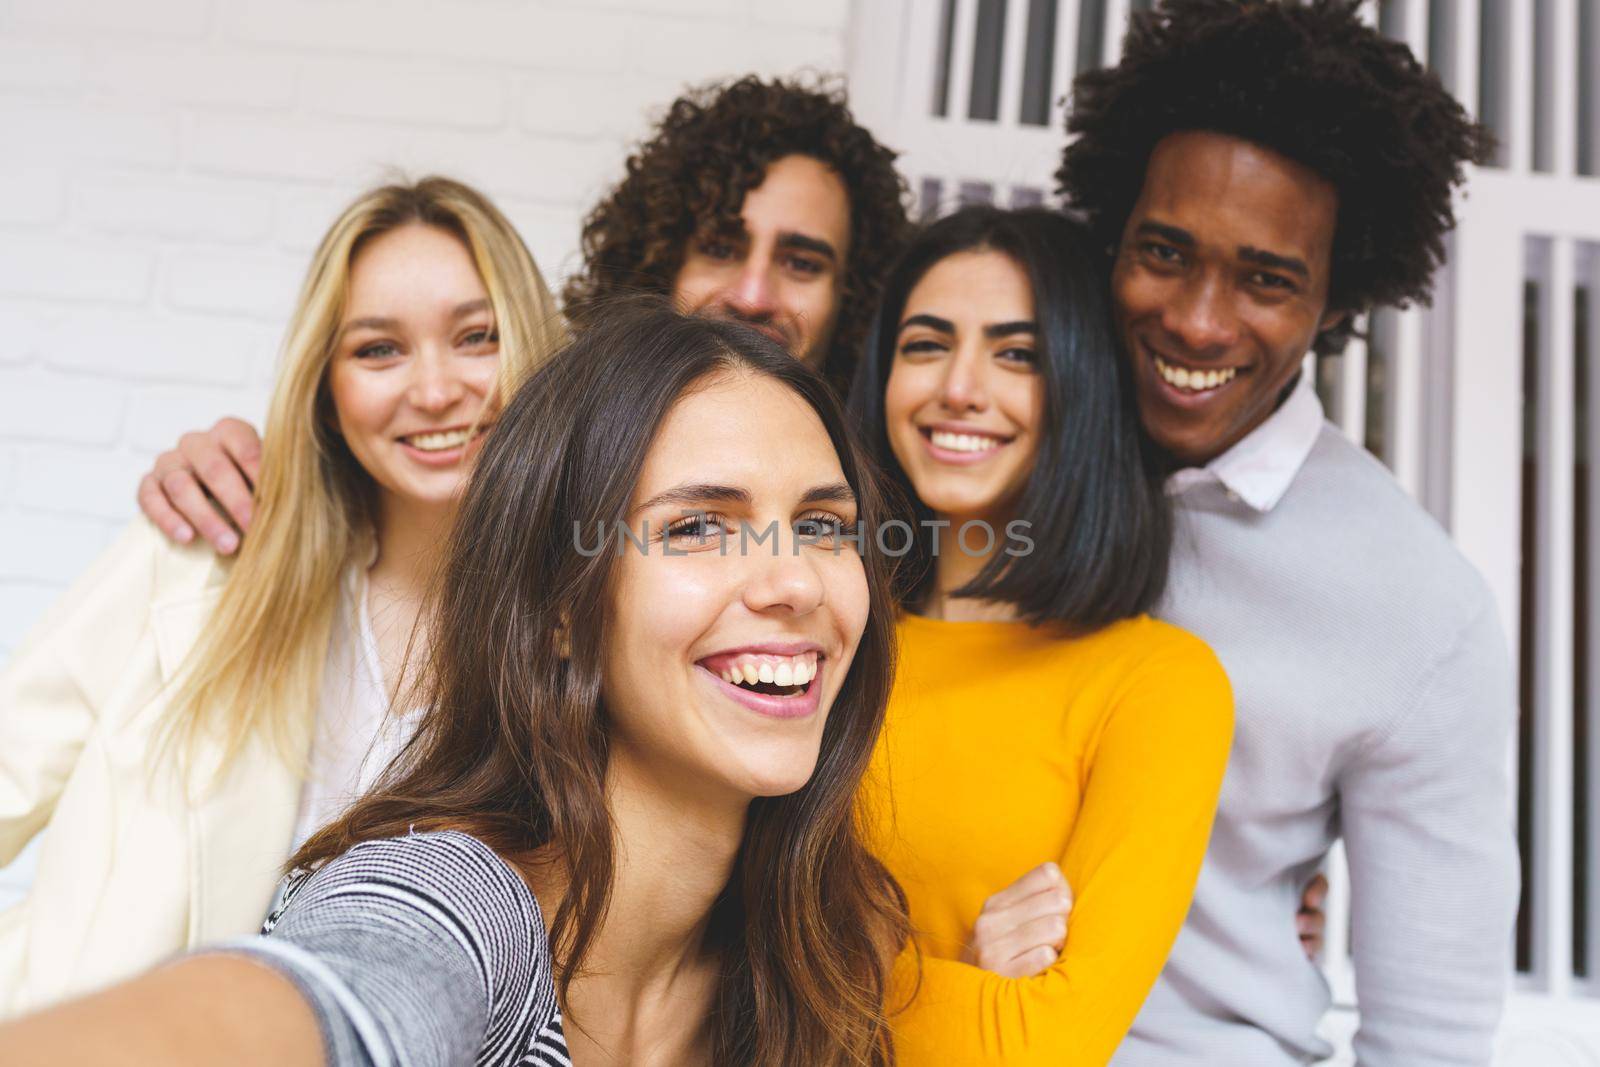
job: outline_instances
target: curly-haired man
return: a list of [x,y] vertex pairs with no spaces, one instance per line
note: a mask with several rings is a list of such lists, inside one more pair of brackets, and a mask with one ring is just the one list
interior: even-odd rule
[[1163,616],[1210,641],[1235,685],[1238,733],[1210,848],[1185,930],[1115,1062],[1121,1065],[1306,1064],[1333,1051],[1317,1033],[1330,991],[1288,930],[1304,885],[1342,833],[1352,879],[1352,947],[1361,1017],[1354,1048],[1362,1065],[1486,1064],[1507,984],[1518,871],[1509,804],[1508,748],[1515,707],[1508,652],[1486,584],[1377,461],[1329,426],[1302,368],[1305,352],[1338,353],[1364,310],[1427,299],[1453,217],[1450,194],[1488,139],[1408,50],[1364,25],[1352,0],[1172,0],[1133,22],[1119,65],[1078,79],[1059,178],[1063,192],[1114,249],[1112,300],[1146,428],[1171,457],[1179,534]]
[[640,290],[673,295],[686,310],[741,319],[763,329],[843,389],[885,273],[906,234],[905,185],[893,165],[894,155],[855,122],[838,87],[749,77],[692,90],[673,103],[649,140],[627,161],[625,177],[588,216],[583,227],[583,269],[565,286],[565,309],[578,327],[618,296]]
[[[844,391],[884,274],[909,230],[904,181],[894,167],[895,155],[854,120],[838,85],[748,76],[691,90],[673,102],[651,136],[626,162],[625,176],[586,217],[582,232],[583,266],[564,288],[564,311],[579,329],[617,298],[642,292],[670,295],[687,312],[740,319],[766,332]],[[254,428],[239,419],[222,419],[209,431],[184,435],[176,448],[161,454],[140,484],[139,505],[174,540],[197,531],[220,552],[233,552],[251,517],[251,486],[261,442]]]

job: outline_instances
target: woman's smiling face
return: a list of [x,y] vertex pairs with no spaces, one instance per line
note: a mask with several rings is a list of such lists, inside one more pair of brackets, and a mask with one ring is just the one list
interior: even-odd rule
[[1010,256],[987,248],[954,253],[935,263],[909,292],[902,314],[894,359],[885,393],[885,422],[890,446],[922,502],[932,511],[953,521],[985,520],[998,530],[1005,525],[1032,471],[1042,430],[1045,388],[1036,363],[1037,328],[1032,287],[1026,271]]
[[807,783],[817,763],[823,729],[867,623],[869,592],[862,557],[838,533],[855,531],[856,503],[824,424],[803,398],[773,379],[742,371],[717,375],[690,389],[672,408],[650,447],[630,505],[627,523],[648,536],[644,551],[625,541],[612,575],[602,688],[611,727],[611,757],[680,789],[689,781],[702,793],[742,799],[793,792]]
[[361,245],[351,264],[346,304],[327,377],[337,430],[389,503],[430,506],[452,503],[462,491],[478,443],[474,432],[484,430],[498,374],[498,342],[487,292],[466,246],[455,235],[436,227],[413,223],[379,234]]

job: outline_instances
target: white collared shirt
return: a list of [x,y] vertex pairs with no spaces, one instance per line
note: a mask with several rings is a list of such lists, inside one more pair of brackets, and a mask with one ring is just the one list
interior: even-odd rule
[[1307,374],[1303,374],[1287,399],[1262,423],[1228,450],[1201,468],[1183,468],[1173,473],[1165,484],[1168,494],[1175,497],[1200,484],[1219,481],[1233,498],[1241,500],[1258,512],[1267,513],[1281,500],[1308,457],[1324,423],[1324,410]]

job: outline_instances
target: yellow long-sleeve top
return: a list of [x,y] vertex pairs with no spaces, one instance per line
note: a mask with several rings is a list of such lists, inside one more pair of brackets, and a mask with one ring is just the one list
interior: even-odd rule
[[[906,614],[899,625],[901,659],[883,733],[866,783],[865,810],[873,846],[906,891],[921,961],[920,988],[894,1020],[900,1067],[1000,1064],[1101,1065],[1107,1063],[1155,981],[1183,922],[1207,844],[1232,735],[1233,705],[1228,679],[1208,646],[1185,631],[1146,617],[1124,621],[1087,637],[1068,639],[1020,623],[946,622]],[[1046,859],[1059,862],[1075,895],[1065,945],[1054,966],[1034,978],[1008,979],[959,961],[985,900]],[[897,1004],[904,1003],[917,973],[909,950],[896,965]]]

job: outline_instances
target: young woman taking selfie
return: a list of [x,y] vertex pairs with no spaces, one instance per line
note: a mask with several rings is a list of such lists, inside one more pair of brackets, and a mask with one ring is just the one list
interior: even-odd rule
[[[891,957],[906,935],[900,892],[857,836],[855,806],[888,695],[893,637],[887,561],[871,542],[844,536],[885,519],[870,467],[852,444],[831,390],[767,338],[738,325],[620,309],[537,372],[501,413],[485,444],[447,551],[420,700],[426,709],[413,740],[374,791],[300,848],[297,875],[268,936],[188,957],[118,987],[0,1028],[0,1061],[234,1064],[509,1063],[785,1065],[887,1065],[893,1061],[884,1006]],[[745,529],[766,539],[738,550]]]

